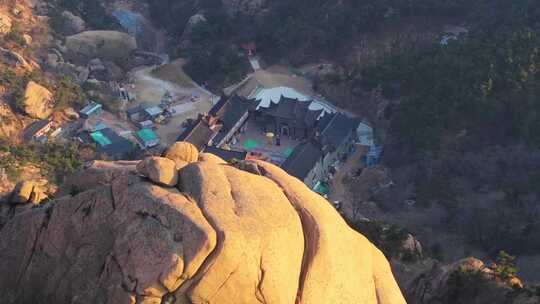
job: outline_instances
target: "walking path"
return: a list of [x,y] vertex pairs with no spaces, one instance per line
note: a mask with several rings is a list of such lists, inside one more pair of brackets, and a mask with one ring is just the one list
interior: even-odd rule
[[254,71],[260,70],[261,68],[260,64],[257,57],[251,57],[250,56],[249,61]]
[[329,197],[330,201],[339,201],[343,202],[349,200],[348,193],[344,185],[344,180],[346,176],[350,173],[358,170],[363,167],[362,157],[365,155],[365,149],[358,147],[355,153],[349,157],[343,165],[337,172],[329,183],[331,191]]

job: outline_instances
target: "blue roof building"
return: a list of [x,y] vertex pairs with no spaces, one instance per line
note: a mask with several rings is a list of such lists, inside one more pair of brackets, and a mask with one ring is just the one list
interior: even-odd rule
[[155,106],[153,107],[147,108],[144,110],[146,114],[150,117],[154,118],[162,114],[163,113],[163,109],[161,107]]
[[98,103],[92,102],[90,104],[83,108],[80,112],[81,116],[84,118],[89,118],[89,117],[101,114],[103,111],[102,105]]
[[379,163],[381,154],[382,154],[382,147],[372,145],[366,155],[366,167],[371,167],[376,165]]

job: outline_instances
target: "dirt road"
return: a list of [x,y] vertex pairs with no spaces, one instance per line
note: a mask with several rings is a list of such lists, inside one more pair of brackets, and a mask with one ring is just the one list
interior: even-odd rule
[[284,86],[292,88],[299,92],[309,96],[313,96],[314,94],[312,87],[312,83],[307,79],[303,77],[299,77],[290,73],[286,67],[280,66],[272,66],[265,69],[259,69],[254,72],[252,77],[258,81],[263,87],[267,88],[271,88],[275,87]]
[[136,105],[142,102],[158,105],[161,101],[165,93],[168,92],[175,98],[179,98],[185,96],[189,96],[193,93],[197,93],[198,90],[193,86],[187,87],[182,87],[174,83],[156,77],[152,72],[155,67],[144,67],[130,72],[129,78],[134,87],[132,90],[135,95],[136,99],[132,104]]
[[[196,118],[198,114],[207,112],[212,108],[214,95],[202,88],[196,85],[182,70],[183,61],[177,60],[166,65],[158,67],[144,67],[131,71],[129,76],[130,82],[134,85],[133,92],[135,96],[135,100],[129,103],[126,107],[131,108],[143,103],[148,106],[153,105],[159,105],[163,97],[166,92],[170,93],[174,100],[181,100],[176,104],[189,103],[193,104],[192,110],[173,117],[170,122],[164,125],[159,125],[156,131],[161,140],[162,144],[168,146],[174,143],[183,130],[182,125],[188,118]],[[194,95],[198,96],[197,101],[193,103],[189,98]]]
[[347,160],[334,176],[334,178],[330,182],[330,188],[329,201],[338,201],[342,202],[342,210],[345,212],[349,212],[350,207],[346,204],[352,204],[352,198],[349,192],[344,184],[346,176],[351,173],[358,171],[359,169],[363,167],[362,157],[366,154],[366,149],[360,146],[359,146],[354,154],[350,156]]

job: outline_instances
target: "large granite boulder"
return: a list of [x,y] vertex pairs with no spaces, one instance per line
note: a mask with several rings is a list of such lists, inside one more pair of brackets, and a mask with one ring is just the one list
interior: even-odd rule
[[31,80],[27,85],[24,96],[23,107],[24,112],[28,115],[33,118],[40,119],[44,119],[50,116],[53,110],[54,104],[53,98],[53,94],[46,88],[38,84]]
[[137,48],[137,44],[135,38],[126,33],[115,31],[85,31],[78,34],[67,37],[65,45],[69,56],[74,59],[89,60],[96,58],[115,61],[120,60],[124,60],[129,57],[130,53]]
[[176,142],[165,152],[164,157],[173,160],[176,164],[178,170],[190,163],[196,162],[199,157],[199,153],[197,148],[193,144],[186,142]]
[[146,181],[135,172],[137,163],[94,163],[77,178],[86,191],[59,199],[44,206],[19,213],[5,224],[0,233],[0,303],[115,303],[217,303],[221,304],[262,303],[294,304],[363,303],[400,304],[405,303],[384,255],[365,238],[351,229],[327,201],[307,188],[304,184],[273,165],[262,162],[253,163],[260,175],[245,172],[215,158],[204,157],[202,161],[193,162],[179,170],[179,188],[165,188]]
[[177,185],[178,181],[178,173],[175,162],[169,159],[160,157],[149,157],[144,160],[138,164],[137,169],[140,174],[148,178],[155,183],[160,185],[173,187]]

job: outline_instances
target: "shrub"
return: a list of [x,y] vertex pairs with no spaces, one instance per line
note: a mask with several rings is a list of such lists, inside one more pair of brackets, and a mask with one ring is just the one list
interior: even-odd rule
[[493,269],[497,276],[504,280],[507,280],[511,278],[516,276],[518,269],[515,263],[516,257],[511,255],[504,251],[500,251],[497,260],[496,265]]
[[5,67],[0,71],[0,82],[5,85],[12,86],[18,86],[20,81],[16,74],[12,69]]
[[30,145],[26,146],[20,145],[10,145],[0,140],[0,152],[5,152],[0,155],[0,167],[5,167],[9,176],[11,169],[13,177],[19,176],[15,171],[19,165],[34,164],[40,167],[43,173],[55,178],[58,181],[62,181],[65,175],[73,172],[81,166],[83,162],[80,156],[81,151],[85,150],[78,144],[68,144],[50,143]]
[[489,283],[483,274],[479,271],[472,271],[464,267],[461,267],[451,274],[447,282],[448,287],[446,293],[442,295],[443,303],[472,303],[472,299],[478,298],[481,293],[486,290]]
[[390,258],[397,257],[402,254],[407,253],[403,246],[408,236],[408,234],[406,230],[396,225],[391,225],[378,221],[358,221],[351,224],[351,227],[366,237],[375,245],[382,250],[385,255]]
[[64,108],[74,104],[81,106],[86,103],[86,97],[83,91],[79,85],[73,81],[72,77],[64,76],[59,82],[54,94],[55,106],[57,108]]
[[23,36],[24,34],[20,27],[17,23],[14,23],[10,32],[6,36],[6,38],[10,41],[11,41],[20,47],[24,47],[27,46],[25,40]]

